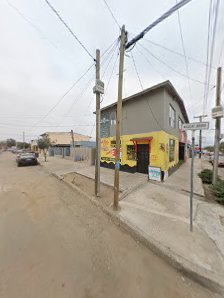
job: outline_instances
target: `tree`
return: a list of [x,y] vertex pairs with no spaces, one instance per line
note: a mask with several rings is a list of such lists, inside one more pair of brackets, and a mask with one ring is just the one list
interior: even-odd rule
[[30,148],[30,144],[25,142],[17,142],[16,144],[17,148],[22,149],[26,149]]
[[11,147],[16,146],[16,140],[15,140],[11,138],[10,138],[6,140],[6,143],[8,147]]
[[39,149],[43,150],[45,159],[45,163],[47,160],[46,161],[47,152],[50,146],[52,146],[51,141],[49,137],[43,137],[45,138],[40,138],[37,143],[39,148]]

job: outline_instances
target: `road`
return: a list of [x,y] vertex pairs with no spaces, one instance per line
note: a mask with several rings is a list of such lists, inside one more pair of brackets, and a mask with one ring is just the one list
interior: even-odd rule
[[85,198],[68,187],[62,182],[51,176],[40,166],[16,168],[15,157],[10,152],[0,154],[0,284],[0,298],[65,298],[76,297],[91,298],[95,297],[120,298],[126,297],[130,298],[145,297],[155,298],[216,297],[212,293],[183,276],[141,244],[113,223],[109,217]]

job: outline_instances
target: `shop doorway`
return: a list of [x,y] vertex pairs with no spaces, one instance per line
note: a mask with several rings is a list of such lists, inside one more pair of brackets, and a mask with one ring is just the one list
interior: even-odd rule
[[144,173],[148,174],[149,157],[149,144],[137,144],[137,172]]
[[180,142],[179,143],[179,161],[184,161],[185,159],[185,144]]

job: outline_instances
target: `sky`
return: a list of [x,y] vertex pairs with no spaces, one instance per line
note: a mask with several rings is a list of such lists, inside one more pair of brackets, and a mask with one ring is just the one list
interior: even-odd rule
[[[93,92],[95,77],[95,69],[93,60],[97,47],[101,52],[101,78],[105,84],[105,93],[102,97],[101,107],[117,101],[118,68],[118,46],[119,28],[103,0],[62,1],[54,0],[49,0],[91,55],[85,51],[50,9],[44,0],[0,0],[0,136],[0,140],[14,138],[18,141],[22,141],[23,130],[27,141],[37,138],[41,133],[48,131],[71,131],[90,135],[94,141],[95,135],[95,117],[93,113],[95,109],[95,96]],[[205,83],[206,59],[208,28],[208,17],[210,0],[193,0],[184,7],[179,10],[179,22],[177,12],[154,28],[125,56],[123,97],[126,97],[163,81],[170,80],[184,101],[191,122],[196,121],[193,117],[205,113],[209,116],[205,119],[210,122],[210,129],[203,132],[203,145],[214,144],[214,122],[211,118],[211,109],[215,104],[216,67],[224,65],[224,18],[224,4],[222,0],[220,4],[214,48],[214,58],[212,64],[208,98],[206,108],[203,109]],[[174,0],[146,0],[130,1],[106,0],[120,26],[125,25],[130,39],[141,31],[177,2]],[[76,84],[67,95],[62,97],[85,72],[90,69]],[[224,123],[221,130],[224,132]]]

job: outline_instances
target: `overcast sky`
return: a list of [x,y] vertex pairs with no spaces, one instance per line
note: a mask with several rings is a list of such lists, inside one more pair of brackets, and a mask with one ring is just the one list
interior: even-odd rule
[[[93,115],[95,100],[92,90],[94,83],[95,70],[94,66],[47,116],[46,115],[56,104],[73,83],[90,67],[93,62],[91,58],[65,28],[43,0],[0,0],[0,99],[1,103],[0,118],[0,140],[12,137],[22,141],[22,132],[25,131],[27,140],[37,138],[39,134],[48,131],[68,131],[72,129],[76,132],[95,136]],[[209,0],[193,0],[183,8],[179,12],[186,55],[199,61],[197,63],[191,59],[187,59],[190,81],[186,77],[186,67],[184,57],[169,51],[152,43],[153,42],[172,50],[183,54],[183,49],[178,21],[178,14],[176,13],[153,29],[136,46],[132,52],[143,87],[147,88],[164,80],[170,80],[183,99],[190,119],[199,114],[203,113],[203,103],[207,39],[208,25]],[[95,51],[98,47],[102,53],[111,45],[108,52],[102,57],[101,75],[106,87],[106,93],[103,98],[102,107],[117,100],[118,49],[117,42],[113,43],[119,35],[119,29],[109,12],[103,0],[62,1],[56,0],[49,0],[92,55],[95,56]],[[145,0],[131,1],[107,0],[119,24],[125,24],[130,38],[137,34],[169,8],[175,4],[177,0],[161,0],[153,1]],[[212,108],[215,104],[215,89],[211,90],[215,83],[217,65],[224,66],[224,51],[220,58],[224,37],[224,3],[221,1],[218,19],[213,62],[206,113],[210,116]],[[125,58],[124,87],[124,97],[142,90],[135,70],[131,54],[127,53]],[[213,130],[204,133],[204,144],[213,143]],[[214,128],[214,121],[210,121],[210,128]]]

